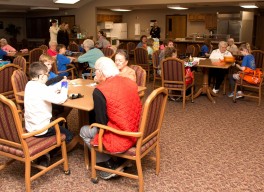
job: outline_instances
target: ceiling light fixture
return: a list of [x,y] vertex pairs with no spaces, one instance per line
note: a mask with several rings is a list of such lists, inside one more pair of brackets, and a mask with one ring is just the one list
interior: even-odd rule
[[55,7],[30,7],[30,10],[59,10],[59,8]]
[[112,11],[116,11],[125,12],[132,11],[130,9],[126,9],[117,8],[113,9],[109,9]]
[[67,4],[74,4],[78,2],[79,1],[81,0],[53,0],[54,3]]
[[167,5],[167,8],[172,9],[181,10],[185,10],[189,8],[183,7],[182,7],[179,5]]
[[240,7],[245,8],[259,8],[253,3],[247,3],[243,4],[244,3],[240,4]]

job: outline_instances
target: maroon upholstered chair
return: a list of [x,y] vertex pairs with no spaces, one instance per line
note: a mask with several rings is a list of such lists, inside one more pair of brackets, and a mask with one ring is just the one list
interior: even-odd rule
[[68,49],[73,52],[79,52],[80,50],[79,51],[79,46],[77,44],[73,43],[71,43],[70,45],[69,43],[69,48]]
[[156,81],[157,80],[161,81],[161,76],[158,71],[161,70],[160,64],[159,62],[159,58],[160,50],[156,50],[158,51],[155,51],[152,55],[153,73],[153,89],[155,89]]
[[22,96],[18,96],[17,93],[25,90],[25,87],[28,81],[28,79],[25,73],[21,70],[18,70],[14,71],[12,76],[11,77],[11,81],[13,89],[16,102],[17,106],[17,107],[19,110],[23,110],[24,108],[24,97]]
[[256,67],[257,68],[263,69],[261,70],[264,71],[264,51],[260,50],[253,50],[252,53],[253,57],[254,55]]
[[16,64],[20,66],[22,70],[22,72],[23,70],[25,74],[26,72],[26,59],[25,58],[21,56],[17,56],[13,61],[13,64]]
[[[58,122],[66,120],[62,118],[59,118],[52,122],[47,126],[38,131],[27,133],[23,127],[19,117],[19,113],[13,101],[10,100],[0,94],[0,135],[0,155],[13,159],[4,164],[0,165],[0,170],[16,160],[20,161],[25,163],[25,182],[26,190],[20,189],[24,191],[30,192],[31,185],[31,181],[57,166],[63,163],[65,175],[71,173],[68,167],[67,152],[66,153],[65,135],[60,133]],[[47,167],[42,166],[33,164],[32,161],[47,153],[56,148],[57,147],[61,147],[62,157],[51,165]],[[34,135],[41,133],[48,129],[54,125],[56,131],[56,135],[49,137],[34,137]],[[31,176],[31,165],[41,170],[37,173],[35,175]]]
[[131,42],[128,42],[127,45],[127,54],[129,55],[129,59],[133,57],[134,57],[134,51],[136,47],[135,43]]
[[196,50],[194,45],[191,45],[187,46],[186,50],[186,54],[185,52],[186,56],[190,56],[191,55],[193,57],[197,56],[196,55]]
[[0,93],[9,99],[13,100],[14,102],[15,98],[12,85],[11,82],[11,77],[14,71],[21,68],[17,65],[13,64],[8,64],[1,67],[0,68]]
[[[141,66],[137,65],[130,65],[129,67],[133,69],[135,71],[136,75],[136,82],[138,86],[146,87],[146,72]],[[141,98],[144,97],[145,92],[143,91],[139,93],[139,95]]]
[[29,61],[27,63],[28,67],[27,65],[27,70],[29,70],[30,63],[31,65],[34,61],[35,62],[39,61],[39,57],[45,52],[42,51],[44,50],[40,48],[36,48],[32,50],[29,52]]
[[[128,132],[117,130],[108,126],[103,125],[95,123],[90,126],[99,128],[99,141],[98,146],[91,145],[91,168],[92,172],[91,177],[92,182],[97,183],[96,170],[99,170],[108,172],[134,179],[138,180],[139,184],[139,190],[140,192],[144,191],[143,171],[142,170],[141,159],[154,149],[156,153],[156,175],[158,175],[160,171],[160,135],[161,127],[163,119],[168,96],[168,93],[166,89],[161,87],[152,92],[148,97],[144,104],[141,117],[141,121],[139,127],[138,132]],[[115,170],[104,168],[96,164],[96,151],[103,153],[110,154],[110,153],[103,148],[102,139],[103,133],[107,130],[123,136],[128,136],[137,138],[137,142],[134,146],[123,153],[116,153],[110,155],[123,158],[127,160],[125,163]],[[134,161],[136,164],[137,174],[125,173],[121,171],[128,163],[128,161]]]
[[[187,98],[191,97],[191,101],[193,102],[194,82],[194,78],[191,84],[187,85],[186,84],[185,70],[184,61],[181,60],[176,58],[166,58],[168,59],[164,59],[161,63],[161,68],[162,86],[168,89],[169,91],[169,95],[174,96],[181,96],[183,99],[183,110],[185,107],[186,98]],[[191,89],[191,93],[187,97],[186,94],[186,90],[189,90],[187,89]]]
[[141,66],[145,71],[146,69],[148,81],[149,83],[150,71],[150,65],[148,57],[148,51],[144,48],[136,48],[134,51],[134,61],[135,65],[138,65]]
[[112,59],[114,55],[115,54],[113,49],[111,48],[102,48],[101,50],[106,58],[107,57],[108,57]]

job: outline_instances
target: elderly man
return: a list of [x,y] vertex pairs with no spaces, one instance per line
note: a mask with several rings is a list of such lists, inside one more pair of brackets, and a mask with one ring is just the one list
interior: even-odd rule
[[237,47],[234,43],[234,39],[233,38],[229,38],[227,42],[228,44],[227,50],[232,53],[235,53],[239,51]]
[[[114,62],[110,58],[102,57],[96,61],[95,67],[96,71],[96,77],[99,83],[99,84],[94,90],[93,94],[95,118],[95,122],[100,124],[107,125],[118,130],[133,132],[139,131],[138,129],[141,111],[141,104],[137,89],[137,84],[129,78],[119,76],[119,71]],[[109,132],[105,132],[102,139],[104,148],[112,153],[120,153],[124,152],[133,146],[136,142],[136,138],[122,136]],[[98,129],[95,127],[91,129],[88,125],[81,128],[80,135],[86,144],[90,147],[90,142],[92,138],[95,145],[98,143]],[[109,155],[98,153],[96,161],[101,166],[112,169],[116,169],[118,165]],[[109,179],[116,175],[114,174],[100,171],[99,174],[102,179]]]
[[[227,42],[223,41],[221,41],[218,46],[219,48],[220,49],[213,50],[209,58],[211,59],[222,60],[224,59],[224,56],[232,56],[232,54],[228,51],[227,50]],[[221,85],[224,79],[225,73],[226,75],[226,70],[224,69],[210,69],[210,77],[214,77],[216,78],[215,87],[214,86],[213,91],[216,95],[219,91],[220,85]]]
[[104,56],[103,52],[97,48],[94,47],[94,41],[90,39],[86,39],[83,43],[83,47],[86,52],[86,53],[77,58],[79,63],[83,63],[88,62],[90,68],[94,68],[95,64],[95,63],[99,58]]
[[57,41],[50,41],[49,44],[49,49],[47,50],[47,54],[54,58],[56,58],[57,54],[58,54],[57,51]]

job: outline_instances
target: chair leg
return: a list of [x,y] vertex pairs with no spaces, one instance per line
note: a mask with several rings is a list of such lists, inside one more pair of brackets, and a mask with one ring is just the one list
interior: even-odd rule
[[155,79],[156,81],[155,76],[154,74],[153,81],[153,91],[155,88],[155,81],[156,83]]
[[184,89],[183,92],[183,109],[185,109],[185,105],[186,97],[186,89]]
[[85,142],[84,145],[84,152],[85,166],[88,171],[89,169],[89,161],[88,148]]
[[26,160],[25,163],[25,182],[26,192],[30,192],[31,190],[31,182],[30,178],[31,168],[31,162],[30,160]]
[[139,185],[139,192],[143,192],[144,190],[143,174],[142,170],[141,161],[140,157],[137,157],[136,159],[136,163],[138,175]]
[[97,179],[96,174],[95,164],[96,166],[96,152],[94,148],[92,146],[91,149],[91,172],[92,170],[91,179],[94,184]]
[[156,147],[156,175],[158,175],[160,171],[160,147],[159,142],[158,140]]
[[69,172],[68,161],[67,154],[66,145],[65,141],[63,141],[61,146],[62,156],[63,160],[64,158],[64,163],[63,163],[65,175],[66,174],[70,173]]

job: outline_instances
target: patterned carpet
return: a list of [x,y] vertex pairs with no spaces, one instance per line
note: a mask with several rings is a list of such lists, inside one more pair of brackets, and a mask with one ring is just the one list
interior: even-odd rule
[[[182,103],[178,102],[168,101],[161,134],[161,170],[158,176],[155,175],[155,165],[148,155],[143,159],[144,189],[150,192],[160,191],[173,192],[259,192],[264,191],[264,131],[263,127],[264,123],[263,113],[264,109],[264,102],[259,108],[256,101],[248,99],[241,99],[234,104],[231,99],[226,96],[220,94],[216,99],[216,104],[211,103],[205,96],[198,97],[194,103],[187,102],[185,110],[182,110]],[[107,191],[114,192],[118,191],[123,192],[138,191],[138,186],[135,180],[119,177],[106,181],[100,180],[98,184],[94,184],[90,182],[90,172],[85,169],[84,165],[83,148],[79,146],[68,154],[71,175],[68,176],[63,174],[61,165],[32,182],[32,191],[40,192],[67,191],[73,191],[77,192],[92,191],[100,192]],[[24,180],[24,165],[19,162],[15,162],[0,172],[0,192],[14,192],[25,191]],[[69,127],[78,130],[76,123],[77,111],[73,110],[68,119]],[[135,173],[135,165],[127,170]],[[0,163],[7,159],[0,156]],[[150,84],[148,90],[152,90]]]

